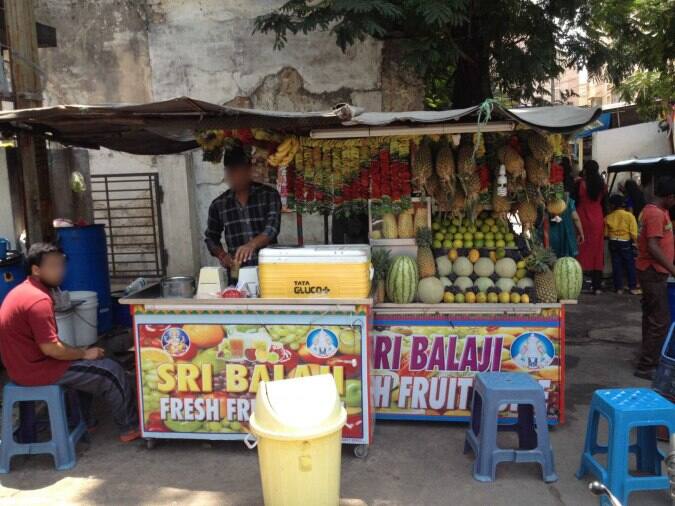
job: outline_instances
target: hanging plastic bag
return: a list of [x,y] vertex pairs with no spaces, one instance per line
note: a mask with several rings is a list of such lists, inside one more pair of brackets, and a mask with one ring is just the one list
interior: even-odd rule
[[86,190],[86,184],[85,179],[82,173],[78,171],[71,172],[70,184],[71,190],[75,193],[84,193]]

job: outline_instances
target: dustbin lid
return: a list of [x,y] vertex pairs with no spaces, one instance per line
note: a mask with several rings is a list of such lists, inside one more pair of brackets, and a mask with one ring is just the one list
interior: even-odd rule
[[342,405],[333,376],[328,374],[260,383],[257,394],[254,412],[250,419],[251,430],[257,436],[286,440],[311,439],[324,436],[341,429],[346,421],[346,411]]

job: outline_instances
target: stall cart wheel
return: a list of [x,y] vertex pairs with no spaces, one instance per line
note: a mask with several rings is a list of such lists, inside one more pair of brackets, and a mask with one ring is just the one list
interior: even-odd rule
[[147,439],[145,439],[147,449],[150,450],[154,449],[156,445],[156,440],[151,438]]
[[369,446],[367,445],[356,445],[353,450],[354,456],[358,458],[364,458],[368,456],[369,450]]

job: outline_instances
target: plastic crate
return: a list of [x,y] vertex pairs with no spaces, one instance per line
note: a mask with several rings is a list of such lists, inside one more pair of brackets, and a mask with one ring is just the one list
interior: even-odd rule
[[671,318],[671,323],[675,323],[675,278],[670,277],[668,283],[668,296]]
[[658,365],[653,382],[653,388],[672,400],[675,396],[675,339],[672,338],[675,331],[675,323],[672,323],[668,335],[664,343]]

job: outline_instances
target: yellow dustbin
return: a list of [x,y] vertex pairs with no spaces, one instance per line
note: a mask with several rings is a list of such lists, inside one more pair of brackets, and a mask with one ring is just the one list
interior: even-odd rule
[[260,383],[256,399],[255,409],[250,419],[250,429],[257,439],[259,462],[265,506],[337,506],[339,502],[341,456],[341,431],[346,421],[346,412],[341,403],[333,375],[323,375]]

